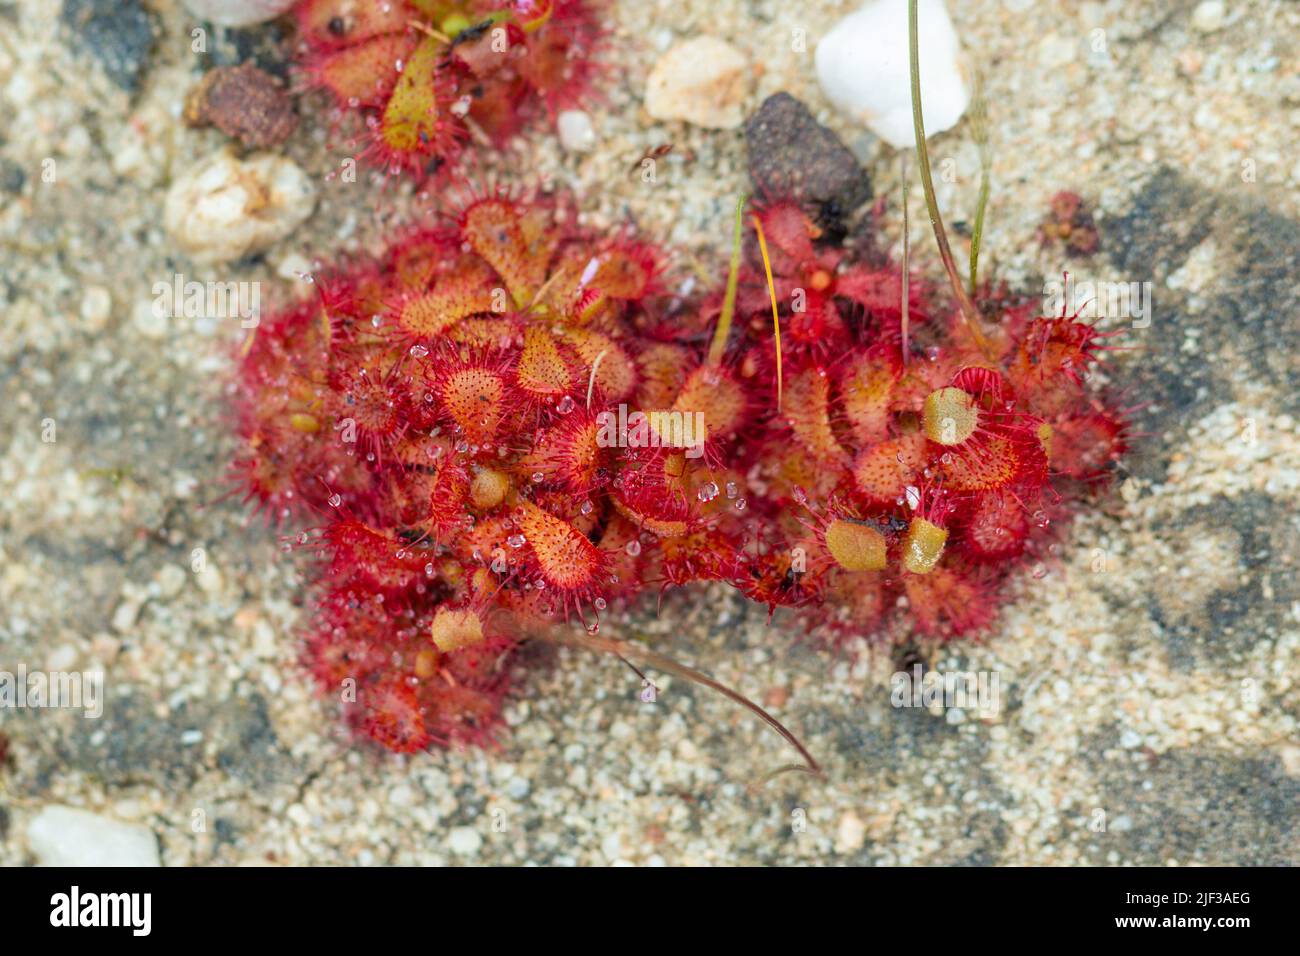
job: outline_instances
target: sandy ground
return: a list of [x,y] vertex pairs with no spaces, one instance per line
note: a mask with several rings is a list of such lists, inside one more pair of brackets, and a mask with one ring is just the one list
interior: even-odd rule
[[[151,833],[164,863],[898,864],[1300,863],[1300,574],[1300,418],[1295,391],[1300,233],[1300,6],[1284,0],[1230,1],[1216,30],[1195,29],[1192,1],[963,0],[950,4],[965,46],[986,72],[995,156],[986,254],[1000,275],[1033,291],[1066,268],[1082,279],[1154,283],[1152,324],[1128,331],[1108,375],[1127,394],[1143,436],[1105,506],[1076,523],[984,642],[923,650],[933,665],[998,674],[999,713],[891,708],[889,679],[899,656],[879,647],[837,660],[797,642],[794,629],[721,591],[671,595],[662,615],[610,621],[610,634],[644,636],[768,705],[826,765],[827,783],[789,775],[755,785],[792,756],[772,733],[718,697],[666,678],[652,706],[620,664],[573,653],[531,656],[498,751],[390,756],[355,746],[294,664],[304,570],[235,501],[219,500],[230,443],[222,422],[222,377],[240,331],[233,322],[153,321],[150,287],[178,271],[216,280],[259,280],[285,298],[302,285],[285,278],[336,250],[372,250],[395,221],[419,214],[402,190],[323,180],[342,154],[321,99],[303,101],[304,123],[283,150],[322,184],[314,217],[266,253],[208,275],[175,252],[160,223],[168,183],[224,143],[220,133],[180,127],[181,99],[206,64],[190,51],[191,20],[170,0],[149,3],[156,34],[134,92],[122,89],[48,2],[0,3],[0,670],[104,670],[105,714],[0,709],[0,863],[33,862],[29,825],[49,805],[73,805]],[[640,104],[648,69],[673,40],[707,31],[735,43],[755,70],[746,113],[779,89],[798,96],[865,161],[878,195],[898,196],[897,161],[887,148],[833,116],[811,71],[815,39],[855,4],[722,0],[616,2],[616,79],[605,103],[591,105],[599,142],[590,155],[564,154],[546,129],[521,140],[494,164],[571,186],[593,222],[631,221],[679,250],[680,263],[722,274],[733,199],[748,186],[743,135],[651,121]],[[1034,237],[1048,197],[1062,187],[1080,191],[1097,207],[1102,253],[1072,262]],[[978,153],[964,124],[932,145],[958,174],[939,188],[951,221],[973,210]],[[654,185],[626,173],[647,146],[676,143]],[[912,239],[925,258],[933,247],[916,221]],[[195,548],[209,570],[192,573]]]

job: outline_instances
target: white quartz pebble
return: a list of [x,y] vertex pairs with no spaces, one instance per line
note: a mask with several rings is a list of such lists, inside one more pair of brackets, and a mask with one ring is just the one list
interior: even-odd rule
[[289,159],[269,152],[239,159],[226,149],[192,166],[174,181],[164,203],[164,227],[180,249],[198,263],[224,263],[264,249],[288,235],[314,211],[317,190],[302,170]]
[[[839,110],[896,148],[914,145],[909,62],[908,0],[873,0],[838,22],[817,46],[815,57],[818,79],[825,94]],[[918,47],[921,78],[921,98],[927,135],[937,134],[957,124],[971,98],[962,73],[960,44],[943,0],[920,0],[918,7]]]
[[240,27],[267,21],[286,13],[297,0],[184,0],[186,7],[195,15],[218,25]]
[[707,129],[734,129],[743,121],[743,107],[749,91],[750,77],[749,63],[744,55],[731,44],[712,36],[699,36],[674,45],[656,62],[647,80],[645,106],[650,116],[660,120],[682,120]]
[[562,147],[569,152],[588,152],[595,146],[596,134],[589,114],[581,110],[566,110],[559,113],[557,120],[557,130]]
[[53,805],[45,808],[26,827],[29,846],[40,865],[70,867],[156,867],[160,865],[157,839],[149,827],[125,823],[81,809]]

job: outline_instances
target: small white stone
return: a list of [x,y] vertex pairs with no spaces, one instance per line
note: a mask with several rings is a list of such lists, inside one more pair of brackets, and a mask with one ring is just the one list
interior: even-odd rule
[[580,744],[574,743],[566,746],[563,752],[564,760],[569,763],[573,763],[582,760],[585,755],[585,748]]
[[132,316],[132,325],[136,331],[148,338],[155,339],[161,339],[167,335],[171,325],[171,318],[164,309],[156,308],[153,300],[138,302]]
[[177,497],[183,499],[189,499],[198,486],[198,479],[191,474],[183,472],[173,472],[172,494]]
[[210,595],[218,594],[222,590],[223,580],[219,571],[209,563],[202,571],[196,574],[197,582],[201,590]]
[[1200,32],[1208,34],[1216,31],[1223,26],[1226,16],[1226,4],[1217,0],[1205,0],[1196,7],[1192,15],[1191,22],[1193,27]]
[[840,818],[837,829],[835,846],[836,852],[843,854],[851,853],[860,849],[864,845],[866,830],[865,823],[857,816],[851,812],[847,812]]
[[616,832],[606,835],[601,842],[601,851],[607,861],[612,864],[622,859],[623,851],[620,834]]
[[111,618],[111,625],[118,633],[126,633],[133,628],[140,613],[141,602],[128,598],[118,605]]
[[163,219],[167,232],[195,262],[212,264],[227,262],[264,249],[289,234],[311,215],[316,203],[316,189],[303,171],[291,161],[275,154],[257,154],[242,160],[224,149],[193,166],[174,181],[165,199]]
[[745,56],[733,46],[715,37],[700,36],[676,44],[655,63],[647,80],[645,106],[650,116],[660,120],[684,120],[695,125],[712,129],[735,129],[743,120],[742,107],[749,91],[749,68]]
[[125,820],[141,820],[150,812],[148,807],[142,800],[131,798],[125,798],[114,803],[112,809],[115,816]]
[[90,867],[160,867],[157,839],[151,830],[143,826],[124,823],[80,809],[57,805],[46,807],[27,826],[28,843],[39,864],[47,866]]
[[185,585],[188,575],[178,566],[174,564],[167,564],[157,573],[156,580],[160,595],[164,598],[169,599],[175,597]]
[[109,291],[102,286],[94,285],[85,288],[80,305],[80,316],[87,326],[88,331],[94,332],[102,330],[111,313],[112,300]]
[[595,146],[596,136],[590,116],[583,110],[564,110],[557,116],[557,131],[562,147],[568,152],[588,152]]
[[[845,115],[859,122],[897,149],[914,145],[909,60],[908,6],[900,0],[873,0],[837,23],[817,46],[815,58],[818,79],[826,96]],[[921,80],[921,96],[927,137],[955,126],[968,106],[970,95],[963,76],[959,41],[943,0],[920,0],[918,8],[918,50]]]
[[69,645],[64,645],[52,651],[46,661],[47,669],[55,672],[70,671],[77,660],[78,654],[76,647]]
[[1284,772],[1289,776],[1300,778],[1300,746],[1292,745],[1289,744],[1282,747],[1279,752]]
[[275,632],[271,625],[263,619],[258,619],[253,626],[253,637],[252,648],[254,655],[260,659],[270,659],[274,658],[278,649]]
[[1131,730],[1124,730],[1120,737],[1120,745],[1126,749],[1134,749],[1141,745],[1142,739],[1140,735]]
[[195,15],[219,25],[241,27],[263,22],[282,15],[292,7],[297,0],[184,0],[185,6]]
[[477,854],[482,844],[482,838],[474,828],[466,826],[453,828],[450,832],[448,838],[448,847],[454,853],[460,856],[473,856]]

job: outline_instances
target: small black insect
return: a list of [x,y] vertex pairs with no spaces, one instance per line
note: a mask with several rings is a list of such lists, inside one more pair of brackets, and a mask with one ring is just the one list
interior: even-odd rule
[[493,25],[494,21],[490,18],[473,26],[468,27],[457,34],[452,40],[449,48],[453,48],[464,43],[472,42],[482,37]]

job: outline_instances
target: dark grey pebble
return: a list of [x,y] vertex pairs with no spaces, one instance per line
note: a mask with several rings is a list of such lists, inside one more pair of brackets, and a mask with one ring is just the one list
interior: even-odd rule
[[100,62],[109,78],[118,86],[130,93],[137,91],[145,71],[155,36],[153,20],[139,0],[64,0],[62,20],[72,33],[78,48],[92,55]]
[[750,176],[759,195],[775,198],[794,198],[806,204],[815,204],[832,218],[841,220],[872,196],[870,177],[852,152],[832,131],[818,123],[806,106],[788,93],[782,92],[768,97],[745,124]]

